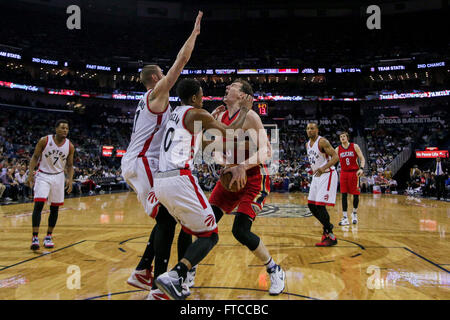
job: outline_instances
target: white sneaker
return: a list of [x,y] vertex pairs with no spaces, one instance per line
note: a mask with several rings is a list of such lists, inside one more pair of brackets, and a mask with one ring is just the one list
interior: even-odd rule
[[283,292],[283,291],[285,287],[285,278],[286,278],[284,270],[278,265],[277,265],[271,269],[273,269],[273,271],[269,273],[271,282],[271,285],[269,289],[269,294],[272,295],[278,295]]
[[357,214],[353,213],[352,214],[352,222],[353,224],[357,224],[358,222]]
[[186,279],[184,283],[190,288],[194,286],[194,282],[198,265],[195,265],[187,274],[187,275]]
[[47,235],[44,239],[44,247],[47,248],[54,248],[54,244],[52,240],[52,236]]
[[155,289],[150,291],[146,300],[170,300],[170,298],[163,292],[159,289]]
[[139,270],[134,270],[130,276],[127,281],[128,284],[135,287],[146,290],[151,291],[153,283],[153,276],[152,267],[150,267],[150,269]]
[[350,224],[348,218],[349,217],[343,217],[339,223],[340,226],[345,226]]

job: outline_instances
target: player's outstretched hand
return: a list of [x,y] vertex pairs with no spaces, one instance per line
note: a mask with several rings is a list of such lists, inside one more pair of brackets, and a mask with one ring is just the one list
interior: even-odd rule
[[73,186],[73,182],[70,180],[66,180],[66,184],[65,188],[68,194],[70,194],[72,192]]
[[199,11],[197,16],[193,31],[193,32],[195,35],[199,35],[200,33],[200,29],[201,21],[203,14],[203,12],[201,11]]
[[240,190],[245,186],[246,182],[245,180],[246,176],[246,172],[244,168],[239,165],[237,166],[227,168],[222,172],[224,173],[231,172],[232,174],[232,178],[230,181],[228,188],[231,189],[231,187],[236,180],[237,184],[237,190]]
[[26,182],[29,187],[32,188],[33,188],[34,184],[34,176],[33,174],[29,174],[29,175]]
[[215,109],[212,113],[213,114],[211,114],[213,118],[217,120],[217,118],[219,115],[221,113],[225,111],[226,111],[226,109],[225,105],[221,105]]
[[313,173],[316,177],[320,177],[325,171],[325,169],[324,171],[321,167],[319,168]]
[[245,94],[242,99],[241,101],[240,99],[239,105],[241,110],[244,111],[248,112],[252,107],[253,103],[253,96],[251,95]]

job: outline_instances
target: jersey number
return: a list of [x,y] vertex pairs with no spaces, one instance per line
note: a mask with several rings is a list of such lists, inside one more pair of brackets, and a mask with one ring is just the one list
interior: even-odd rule
[[138,110],[135,115],[134,123],[133,128],[133,133],[135,132],[136,126],[137,121],[140,113],[140,110]]
[[59,159],[59,157],[54,157],[55,160],[53,164],[54,166]]
[[[164,150],[166,153],[169,149],[171,145],[174,135],[174,131],[176,130],[172,127],[168,129],[164,140]],[[170,135],[170,139],[169,136],[169,134]],[[169,137],[169,141],[168,140]]]
[[348,158],[346,158],[346,163],[349,167],[350,163],[350,159]]

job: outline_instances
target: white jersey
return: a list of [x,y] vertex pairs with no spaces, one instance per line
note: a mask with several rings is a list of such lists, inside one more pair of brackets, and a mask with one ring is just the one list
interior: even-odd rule
[[[310,146],[311,142],[311,140],[308,141],[307,146],[307,153],[311,167],[312,170],[314,171],[323,166],[332,158],[325,153],[324,153],[319,150],[319,142],[322,137],[318,136],[313,146]],[[329,168],[334,170],[334,166],[331,166],[333,167]],[[329,171],[328,169],[327,172]]]
[[162,172],[178,169],[192,169],[193,167],[194,156],[200,147],[201,139],[200,140],[201,131],[196,136],[186,129],[184,122],[184,118],[188,110],[195,108],[191,106],[178,106],[171,114],[166,126],[164,134],[164,139],[161,147],[159,167],[159,171]]
[[59,147],[54,140],[53,135],[47,135],[47,142],[45,147],[40,158],[38,166],[38,170],[45,173],[56,174],[63,172],[66,165],[67,158],[69,154],[70,148],[70,143],[69,139],[65,139],[63,143]]
[[149,107],[149,97],[152,90],[148,90],[140,101],[136,110],[134,121],[133,129],[129,145],[123,158],[122,163],[126,161],[134,160],[139,157],[145,157],[149,159],[151,167],[158,168],[158,164],[161,144],[164,131],[159,129],[164,128],[168,120],[171,110],[169,103],[165,110],[159,113],[152,112]]

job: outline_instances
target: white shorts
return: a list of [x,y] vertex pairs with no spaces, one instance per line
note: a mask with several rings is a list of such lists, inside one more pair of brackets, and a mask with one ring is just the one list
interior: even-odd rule
[[145,211],[150,217],[155,218],[158,212],[160,204],[156,197],[155,197],[153,185],[153,173],[156,172],[156,168],[150,166],[148,158],[144,157],[140,157],[127,161],[122,161],[121,167],[122,175],[129,186],[136,192],[138,200],[140,201],[143,206]]
[[48,200],[51,206],[60,206],[64,204],[64,191],[65,177],[64,172],[57,174],[48,174],[38,171],[35,177],[34,192],[34,202],[44,202]]
[[320,177],[313,176],[308,197],[308,203],[319,205],[335,206],[337,188],[338,182],[338,175],[335,169],[330,169],[331,171],[323,173]]
[[218,233],[218,230],[213,211],[206,197],[198,184],[197,178],[193,176],[189,170],[175,170],[162,173],[157,173],[155,183],[155,193],[161,204],[165,206],[169,212],[180,224],[185,232],[200,237],[208,237],[213,233]]

